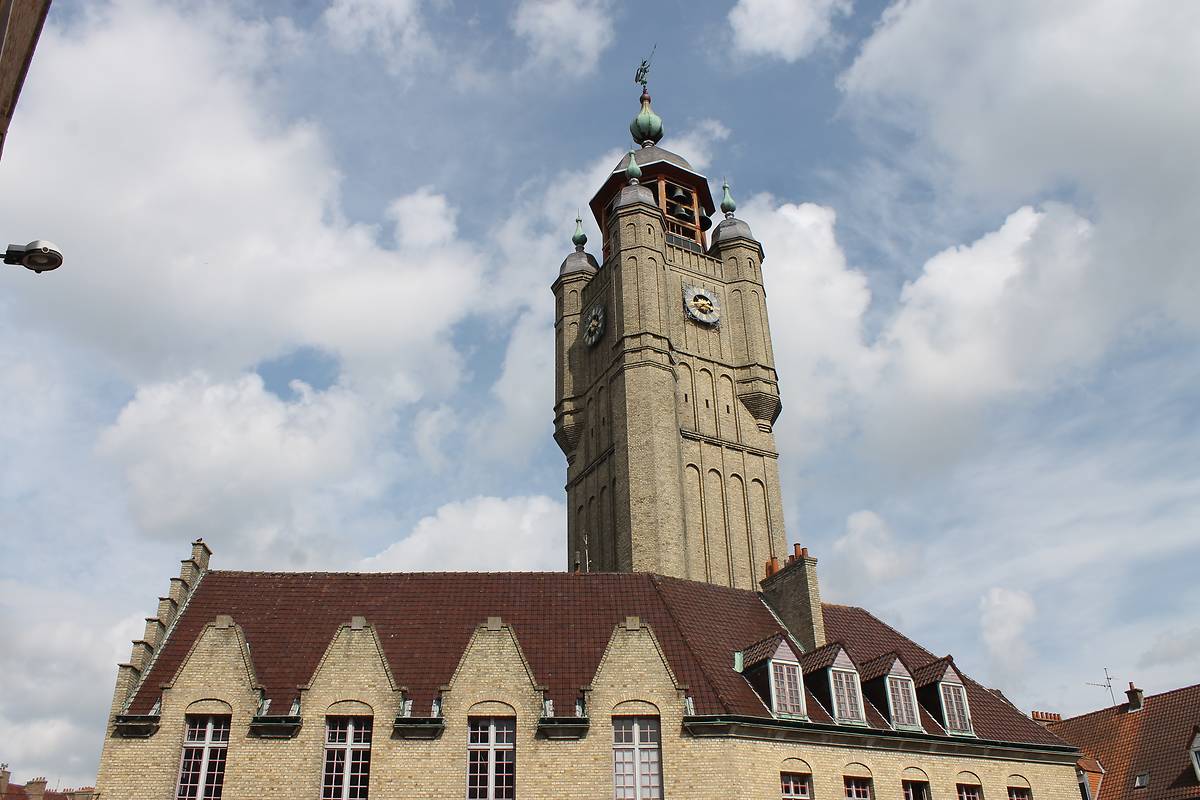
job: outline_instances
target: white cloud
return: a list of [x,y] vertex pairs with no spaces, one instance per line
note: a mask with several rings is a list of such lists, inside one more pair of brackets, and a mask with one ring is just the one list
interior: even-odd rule
[[1017,681],[1033,650],[1026,640],[1026,630],[1037,616],[1037,607],[1032,597],[1027,592],[999,587],[992,587],[979,601],[981,634],[992,661],[994,675],[1007,681]]
[[558,74],[578,77],[593,73],[600,56],[610,45],[614,38],[611,4],[608,0],[520,0],[511,22],[513,29],[518,36],[525,40],[531,51],[532,65],[555,70]]
[[1172,629],[1162,632],[1139,658],[1137,663],[1139,667],[1148,667],[1180,664],[1184,665],[1193,664],[1200,660],[1200,627],[1193,627],[1189,629]]
[[911,545],[897,541],[894,532],[883,518],[870,510],[859,510],[847,516],[844,533],[833,542],[824,582],[830,598],[851,598],[865,586],[891,584],[911,574],[919,560]]
[[850,0],[739,0],[727,15],[733,30],[733,42],[736,50],[749,55],[776,57],[788,62],[794,62],[811,54],[820,46],[830,42],[835,18],[849,14],[853,8]]
[[203,534],[232,555],[256,560],[268,552],[285,552],[290,559],[303,561],[313,557],[316,543],[346,532],[337,526],[356,506],[378,495],[386,486],[385,456],[374,444],[386,438],[391,419],[340,386],[319,393],[298,382],[292,384],[297,398],[288,402],[265,390],[261,378],[252,374],[222,383],[198,373],[175,381],[143,386],[99,440],[100,454],[123,468],[134,516],[143,532],[180,541]]
[[563,502],[543,496],[506,497],[477,497],[444,505],[433,515],[422,518],[410,533],[377,555],[363,561],[360,568],[375,571],[433,571],[478,570],[482,571],[545,570],[560,571],[565,568],[563,551],[566,511]]
[[409,68],[419,59],[434,56],[437,52],[434,42],[425,27],[421,0],[333,0],[322,16],[333,45],[342,51],[371,50],[384,58],[391,73],[399,74]]

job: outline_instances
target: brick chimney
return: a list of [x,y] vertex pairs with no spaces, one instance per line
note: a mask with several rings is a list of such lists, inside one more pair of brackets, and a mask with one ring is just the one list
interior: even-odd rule
[[1060,722],[1062,719],[1061,714],[1053,712],[1034,710],[1031,713],[1031,718],[1043,726],[1047,726],[1053,723]]
[[1134,683],[1130,680],[1128,690],[1125,692],[1128,699],[1128,706],[1127,711],[1137,711],[1142,708],[1144,699],[1144,693],[1142,689],[1136,687]]
[[24,789],[26,794],[30,800],[43,800],[46,787],[48,782],[45,777],[38,777],[26,782]]
[[11,773],[9,771],[7,763],[2,763],[0,766],[0,799],[6,794]]
[[807,652],[826,644],[823,613],[816,567],[817,559],[808,554],[808,550],[795,543],[794,550],[782,567],[774,557],[767,562],[765,578],[760,583],[764,600]]

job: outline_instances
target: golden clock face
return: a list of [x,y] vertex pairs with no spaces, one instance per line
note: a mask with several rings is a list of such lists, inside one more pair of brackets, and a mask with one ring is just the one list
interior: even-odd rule
[[605,324],[605,311],[603,305],[598,303],[590,308],[586,314],[583,325],[583,336],[585,343],[589,346],[595,346],[603,335]]
[[698,322],[708,325],[717,325],[720,318],[720,304],[715,293],[702,287],[686,285],[683,287],[684,307],[688,316]]

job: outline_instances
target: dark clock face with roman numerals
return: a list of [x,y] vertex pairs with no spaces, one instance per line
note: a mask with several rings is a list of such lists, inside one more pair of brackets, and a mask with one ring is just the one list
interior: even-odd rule
[[602,304],[597,303],[590,308],[585,316],[583,326],[583,334],[584,342],[589,346],[593,346],[598,343],[603,334],[605,326],[605,310]]
[[717,325],[720,318],[720,305],[715,293],[702,287],[686,285],[683,287],[684,307],[688,316],[698,322],[708,325]]

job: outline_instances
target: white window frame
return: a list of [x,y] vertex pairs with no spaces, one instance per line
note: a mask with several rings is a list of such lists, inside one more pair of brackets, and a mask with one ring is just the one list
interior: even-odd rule
[[968,800],[964,795],[963,789],[972,789],[976,790],[977,800],[985,800],[985,795],[981,784],[971,783],[966,783],[958,782],[956,785],[956,796],[957,800]]
[[[920,707],[917,700],[915,689],[915,681],[902,675],[888,675],[885,679],[885,687],[890,718],[894,727],[916,730],[921,730],[920,713]],[[907,693],[914,717],[913,722],[898,722],[892,695],[892,686],[893,682],[907,687]]]
[[[191,798],[203,800],[210,788],[208,784],[210,762],[218,750],[223,752],[223,763],[218,784],[213,797],[220,798],[223,793],[223,780],[228,762],[228,745],[231,728],[231,715],[198,715],[185,715],[184,738],[179,767],[175,795],[176,800]],[[183,784],[184,774],[183,770],[187,755],[187,750],[202,749],[195,795],[180,794],[185,788]],[[192,721],[204,719],[204,738],[200,740],[189,740],[188,735]],[[214,739],[216,720],[222,720],[226,723],[223,727],[225,739]]]
[[[768,664],[769,692],[773,711],[776,715],[782,715],[790,717],[807,717],[805,691],[802,671],[798,662],[784,659],[769,659]],[[799,711],[794,711],[780,709],[780,697],[775,676],[775,665],[782,667],[786,670],[794,670],[798,689]]]
[[1032,795],[1032,791],[1030,787],[1024,787],[1020,786],[1008,785],[1006,789],[1007,800],[1019,800],[1014,797],[1014,791],[1019,794],[1024,793],[1025,797],[1021,800],[1033,800]]
[[[487,742],[471,743],[468,726],[468,752],[487,752],[488,762],[486,796],[479,800],[496,800],[496,776],[497,754],[501,752],[512,752],[513,779],[512,796],[516,796],[516,761],[515,757],[516,741],[516,722],[514,717],[471,717],[468,724],[487,722]],[[510,724],[513,735],[511,742],[497,742],[497,722]],[[468,798],[470,790],[468,775]]]
[[[664,796],[664,787],[661,740],[661,719],[656,716],[618,716],[613,718],[613,796],[615,800],[661,800]],[[634,770],[633,797],[618,793],[626,788],[617,786],[618,753],[631,753]],[[655,757],[646,761],[656,765],[657,773],[657,787],[643,787],[642,782],[643,755],[650,756],[652,753]],[[616,742],[617,723],[632,721],[632,742]],[[656,742],[641,742],[642,726],[653,720],[657,731]]]
[[[847,800],[874,800],[874,795],[873,780],[868,777],[845,775],[843,778],[843,797]],[[858,798],[857,795],[851,797],[851,782],[861,782],[865,784],[866,788],[866,798]]]
[[[972,719],[965,684],[948,681],[940,681],[938,685],[938,697],[946,732],[951,735],[970,736],[974,735]],[[946,707],[945,694],[945,688],[955,688],[959,691],[966,723],[966,730],[951,729],[951,720]]]
[[1190,751],[1192,766],[1199,781],[1200,779],[1200,733],[1197,733],[1193,740]]
[[[857,671],[838,668],[829,668],[829,680],[831,703],[833,710],[834,720],[839,723],[846,723],[866,725],[861,684]],[[854,690],[858,717],[846,717],[837,698],[837,689],[833,673],[841,673],[850,677],[851,686]]]
[[[780,774],[780,788],[782,800],[812,800],[813,794],[813,781],[811,773],[798,772],[787,770],[783,770]],[[805,787],[805,792],[801,794],[793,793],[785,793],[783,784],[784,776],[799,776],[801,785]]]
[[[325,794],[326,772],[329,751],[341,751],[343,755],[343,765],[341,785],[337,795],[331,800],[351,800],[351,779],[353,772],[353,760],[355,752],[367,752],[366,766],[367,770],[366,783],[361,788],[361,800],[365,800],[369,795],[369,787],[371,768],[371,739],[373,739],[373,718],[366,716],[326,716],[325,742],[323,754],[321,790],[322,800],[328,800]],[[345,742],[330,742],[330,736],[332,732],[331,722],[347,720]],[[367,742],[355,742],[356,733],[362,733],[364,719],[370,728]]]

